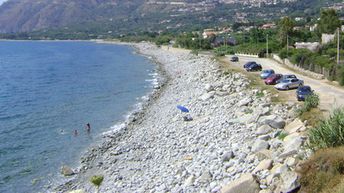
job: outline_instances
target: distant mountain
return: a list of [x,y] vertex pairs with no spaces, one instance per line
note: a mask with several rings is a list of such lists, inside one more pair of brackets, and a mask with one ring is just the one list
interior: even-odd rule
[[264,20],[276,18],[294,11],[299,11],[301,14],[305,8],[310,8],[314,5],[319,5],[319,2],[337,2],[334,0],[268,0],[261,0],[261,3],[250,3],[257,1],[249,0],[143,0],[9,0],[0,6],[0,33],[25,32],[48,29],[63,29],[71,31],[83,31],[105,33],[122,33],[140,30],[145,31],[189,28],[192,26],[214,26],[218,24],[227,24],[233,22],[246,22],[257,19]]

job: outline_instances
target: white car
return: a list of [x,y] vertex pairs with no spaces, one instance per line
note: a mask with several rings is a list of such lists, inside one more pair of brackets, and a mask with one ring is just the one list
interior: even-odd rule
[[275,85],[275,88],[279,90],[287,90],[300,87],[301,86],[303,86],[304,82],[305,81],[295,78],[291,78],[289,79],[285,79],[283,80],[279,83]]

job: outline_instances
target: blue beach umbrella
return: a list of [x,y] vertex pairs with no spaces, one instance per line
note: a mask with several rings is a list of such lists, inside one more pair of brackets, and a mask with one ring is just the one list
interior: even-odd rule
[[177,107],[180,111],[181,109],[181,113],[182,112],[188,113],[189,111],[186,107],[179,105]]

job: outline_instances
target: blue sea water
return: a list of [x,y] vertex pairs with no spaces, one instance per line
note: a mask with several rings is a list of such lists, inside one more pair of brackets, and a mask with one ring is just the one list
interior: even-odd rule
[[[89,145],[100,139],[101,133],[110,130],[110,127],[123,120],[125,115],[138,103],[140,98],[151,91],[151,84],[147,79],[152,79],[151,74],[155,69],[155,65],[142,56],[134,54],[132,47],[108,44],[100,44],[89,42],[46,42],[24,41],[0,41],[0,192],[39,192],[44,191],[44,187],[59,176],[59,170],[62,165],[78,166],[79,158]],[[85,130],[85,123],[90,123],[92,129],[89,135]],[[78,130],[78,135],[74,136],[74,130]]]

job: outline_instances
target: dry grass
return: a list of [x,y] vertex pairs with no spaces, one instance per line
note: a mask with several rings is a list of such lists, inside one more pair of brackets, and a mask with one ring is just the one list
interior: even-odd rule
[[300,192],[315,193],[343,193],[344,187],[344,179],[343,181],[344,173],[344,147],[340,147],[336,148],[332,148],[319,150],[309,159],[301,165],[301,169],[298,171],[301,176],[300,182],[302,187]]
[[258,88],[262,90],[266,90],[270,92],[273,96],[271,98],[272,102],[276,102],[276,103],[289,101],[288,100],[288,94],[286,93],[278,92],[274,87],[270,85],[266,85],[261,79],[259,75],[261,73],[259,72],[248,72],[236,66],[232,65],[231,64],[226,57],[216,57],[217,61],[219,62],[221,66],[220,66],[223,71],[226,72],[230,71],[231,72],[237,72],[243,74],[251,81],[249,87],[255,89],[253,88]]
[[307,124],[313,127],[315,127],[320,121],[324,119],[324,116],[323,111],[322,111],[318,108],[314,108],[309,111],[305,112],[302,113],[299,118],[303,121],[307,120]]

